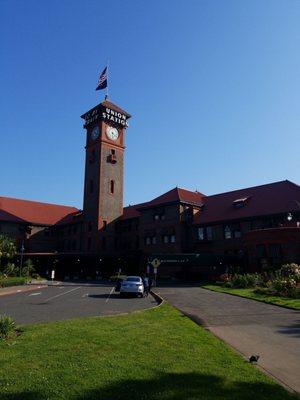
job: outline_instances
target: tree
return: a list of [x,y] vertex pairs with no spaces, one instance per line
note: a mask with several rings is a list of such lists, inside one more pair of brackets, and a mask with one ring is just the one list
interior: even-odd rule
[[1,260],[4,259],[8,260],[13,258],[16,254],[16,245],[13,239],[12,240],[9,236],[1,234],[0,237],[0,269],[1,267]]

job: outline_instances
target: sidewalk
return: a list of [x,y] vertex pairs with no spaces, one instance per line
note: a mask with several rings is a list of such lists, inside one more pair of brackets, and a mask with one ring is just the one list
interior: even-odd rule
[[223,293],[215,292],[198,287],[173,287],[159,287],[154,290],[160,295],[188,316],[201,325],[203,325],[213,333],[241,353],[246,359],[253,354],[260,355],[258,366],[286,387],[300,394],[300,348],[299,344],[300,332],[300,311],[289,309]]
[[0,288],[0,296],[2,296],[20,293],[23,292],[31,291],[42,288],[47,287],[47,285],[43,284],[38,285],[36,284],[32,285],[28,285],[14,286],[4,288]]

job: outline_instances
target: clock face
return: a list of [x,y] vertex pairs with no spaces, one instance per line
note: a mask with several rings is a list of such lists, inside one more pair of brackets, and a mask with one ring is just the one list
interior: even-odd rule
[[119,135],[119,133],[117,129],[113,127],[108,126],[106,130],[106,134],[109,139],[114,141],[118,139]]
[[91,136],[93,140],[96,140],[98,138],[99,134],[99,127],[97,126],[95,126],[92,131]]

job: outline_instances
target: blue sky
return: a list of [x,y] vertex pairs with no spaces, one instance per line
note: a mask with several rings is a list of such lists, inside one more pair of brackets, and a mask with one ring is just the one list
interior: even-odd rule
[[300,2],[288,0],[215,1],[211,0],[99,1],[54,0],[50,2],[26,0],[2,0],[0,4],[1,92],[1,142],[0,175],[1,195],[77,206],[82,208],[85,133],[80,115],[101,101],[105,93],[94,91],[98,75],[109,58],[110,62],[110,99],[132,114],[126,141],[125,188],[125,204],[146,201],[176,186],[211,194],[286,179],[300,183]]

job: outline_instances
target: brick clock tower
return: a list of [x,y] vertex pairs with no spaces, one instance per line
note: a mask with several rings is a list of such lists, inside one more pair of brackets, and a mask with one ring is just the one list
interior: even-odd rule
[[104,101],[81,116],[85,121],[84,127],[87,131],[86,144],[85,178],[84,187],[84,202],[83,207],[84,221],[83,250],[88,253],[110,253],[114,251],[114,223],[123,213],[123,197],[124,163],[125,133],[130,115],[119,107],[108,100]]

